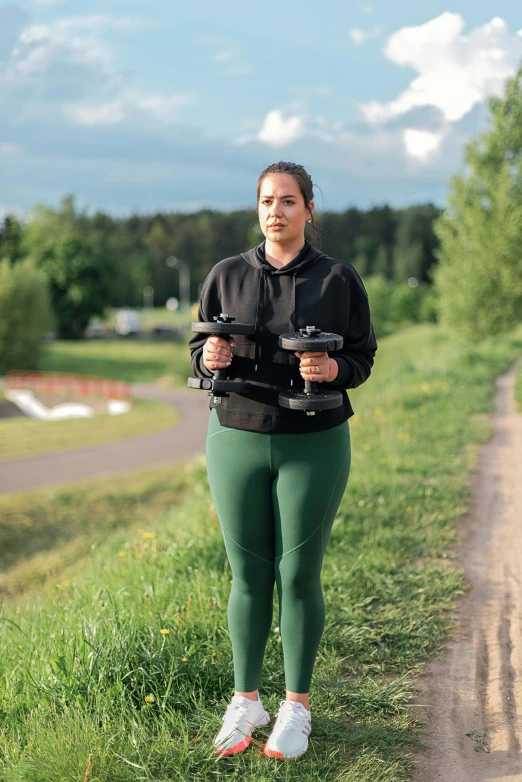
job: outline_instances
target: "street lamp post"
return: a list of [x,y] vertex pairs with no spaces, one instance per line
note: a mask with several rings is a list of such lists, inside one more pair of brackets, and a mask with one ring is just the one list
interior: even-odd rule
[[190,268],[188,264],[175,256],[169,256],[166,260],[166,265],[172,268],[177,268],[179,275],[180,299],[180,309],[182,312],[190,310]]

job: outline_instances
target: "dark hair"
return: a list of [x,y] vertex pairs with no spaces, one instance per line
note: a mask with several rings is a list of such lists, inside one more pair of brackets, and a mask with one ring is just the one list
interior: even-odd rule
[[[257,200],[259,203],[260,191],[262,182],[265,177],[272,174],[289,174],[295,179],[298,185],[306,206],[308,207],[309,202],[313,200],[314,196],[313,190],[314,184],[309,174],[302,165],[286,161],[280,161],[270,165],[263,170],[259,177],[257,187]],[[319,238],[315,226],[313,214],[311,216],[312,221],[310,231],[312,244],[316,244]]]

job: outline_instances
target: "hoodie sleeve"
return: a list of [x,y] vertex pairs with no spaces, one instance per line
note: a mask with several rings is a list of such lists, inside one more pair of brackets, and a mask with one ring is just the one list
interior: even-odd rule
[[373,364],[377,346],[374,330],[372,325],[368,297],[362,281],[355,269],[350,267],[354,273],[348,281],[348,306],[349,318],[347,332],[343,335],[344,341],[342,349],[331,354],[338,364],[339,368],[338,374],[334,381],[324,384],[329,387],[342,390],[357,387],[366,381],[370,375]]
[[[222,310],[219,300],[217,281],[214,269],[212,269],[205,280],[200,295],[198,311],[198,322],[212,322],[214,315],[219,315]],[[193,372],[196,377],[207,378],[213,376],[213,371],[206,368],[202,361],[203,347],[209,335],[194,333],[188,344],[191,356],[191,363]]]

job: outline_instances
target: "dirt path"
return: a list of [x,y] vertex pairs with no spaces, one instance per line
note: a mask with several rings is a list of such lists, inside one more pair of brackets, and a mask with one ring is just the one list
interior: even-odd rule
[[[418,708],[418,716],[427,722],[430,731],[423,740],[429,747],[418,755],[415,782],[522,782],[522,415],[517,414],[513,394],[515,373],[514,369],[497,379],[492,437],[483,449],[480,461],[472,478],[472,507],[460,526],[459,556],[472,587],[471,591],[459,601],[457,616],[458,630],[443,656],[431,663],[421,684],[423,692],[417,701],[427,706]],[[465,735],[473,730],[473,737]]]
[[208,405],[209,399],[207,393],[181,389],[169,390],[149,384],[132,384],[133,392],[136,397],[160,401],[173,405],[179,413],[179,420],[175,425],[161,431],[87,447],[9,461],[0,462],[0,493],[11,492],[70,482],[101,475],[121,473],[162,463],[186,461],[197,452],[204,452],[209,413]]

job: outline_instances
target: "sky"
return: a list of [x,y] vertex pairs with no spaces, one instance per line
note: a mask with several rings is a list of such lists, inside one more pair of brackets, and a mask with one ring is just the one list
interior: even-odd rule
[[56,208],[65,194],[74,193],[77,205],[90,213],[100,210],[117,216],[176,210],[253,208],[257,179],[264,167],[281,159],[302,163],[313,177],[318,210],[364,209],[386,203],[398,208],[417,203],[444,204],[451,175],[462,170],[465,143],[488,127],[488,98],[502,93],[506,78],[514,75],[522,62],[522,10],[519,0],[463,0],[414,2],[410,0],[324,0],[320,3],[267,0],[259,4],[235,0],[183,2],[176,0],[25,0],[0,2],[0,216],[12,212],[23,214],[40,202]]

